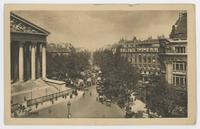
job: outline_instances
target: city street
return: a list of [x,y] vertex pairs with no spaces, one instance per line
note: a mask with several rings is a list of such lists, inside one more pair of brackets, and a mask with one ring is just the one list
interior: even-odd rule
[[[55,11],[57,12],[45,11],[10,11],[10,18],[10,79],[11,89],[10,104],[11,110],[8,110],[13,118],[67,118],[161,118],[188,117],[188,103],[187,52],[187,10],[167,11],[159,12],[139,11],[128,11],[104,11]],[[150,22],[145,22],[148,17]],[[34,24],[40,23],[41,27]],[[159,31],[154,32],[154,29]]]
[[[98,94],[96,91],[96,87],[95,86],[91,86],[85,93],[85,96],[83,96],[80,98],[72,102],[71,101],[70,112],[73,118],[122,118],[124,117],[124,113],[117,105],[113,104],[110,105],[112,106],[106,106],[105,102],[104,104],[103,104],[95,100]],[[57,117],[62,118],[66,118],[68,110],[67,109],[67,104],[66,102],[62,102],[62,103],[57,104],[47,108],[39,110],[37,115],[32,115],[32,117],[49,118],[55,118]],[[92,95],[90,97],[90,93],[91,91]]]

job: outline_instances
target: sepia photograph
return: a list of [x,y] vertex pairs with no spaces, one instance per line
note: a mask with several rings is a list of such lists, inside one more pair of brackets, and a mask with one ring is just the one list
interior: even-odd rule
[[61,119],[63,123],[77,119],[83,123],[94,123],[97,119],[102,125],[107,119],[111,122],[117,120],[115,123],[125,121],[131,124],[131,121],[152,121],[161,120],[164,124],[166,120],[172,123],[177,123],[173,120],[185,121],[190,124],[195,121],[195,86],[195,54],[194,6],[188,4],[184,5],[141,5],[137,6],[125,5],[58,5],[44,6],[30,5],[25,7],[25,5],[7,5],[5,9],[5,44],[4,51],[6,51],[5,58],[5,69],[7,85],[4,86],[6,91],[5,98],[5,116],[8,121],[13,120],[11,123],[19,124],[23,121],[36,123],[51,119],[52,122]]

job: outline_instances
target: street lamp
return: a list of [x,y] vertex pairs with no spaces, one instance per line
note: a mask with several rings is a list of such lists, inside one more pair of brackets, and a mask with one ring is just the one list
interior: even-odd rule
[[71,103],[72,102],[68,101],[67,106],[68,109],[67,118],[70,118],[71,116],[70,109]]

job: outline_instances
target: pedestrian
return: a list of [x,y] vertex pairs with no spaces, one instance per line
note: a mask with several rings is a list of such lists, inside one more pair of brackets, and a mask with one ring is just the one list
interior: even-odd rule
[[70,99],[74,97],[72,96],[74,95],[70,94]]
[[75,96],[79,95],[77,93],[77,88],[75,91]]

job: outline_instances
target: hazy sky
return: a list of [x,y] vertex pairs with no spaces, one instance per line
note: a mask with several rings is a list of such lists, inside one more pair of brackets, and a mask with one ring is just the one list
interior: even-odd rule
[[155,38],[159,35],[164,34],[167,38],[171,30],[171,26],[177,21],[179,11],[18,11],[14,13],[45,29],[51,33],[48,37],[48,42],[51,43],[70,42],[73,46],[77,47],[81,47],[92,50],[102,47],[106,45],[118,42],[121,37],[126,37],[126,39],[130,39],[134,36],[140,39],[144,39],[150,36],[155,37]]

